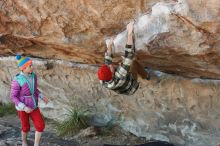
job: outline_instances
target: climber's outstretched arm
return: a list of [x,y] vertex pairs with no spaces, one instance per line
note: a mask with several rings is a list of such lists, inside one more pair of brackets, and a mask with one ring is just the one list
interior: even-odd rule
[[113,57],[112,53],[113,39],[112,37],[108,43],[106,43],[107,47],[107,51],[105,53],[105,64],[110,65],[112,64],[112,57]]
[[[123,93],[129,95],[129,94],[133,94],[137,89],[139,85],[139,84],[130,74],[130,67],[133,61],[134,54],[133,39],[133,26],[134,22],[130,22],[127,26],[127,39],[125,49],[125,53],[123,57],[124,57],[122,63],[118,66],[116,71],[112,74],[114,77],[113,79],[107,82],[102,82],[102,83],[106,88],[111,89],[118,93],[122,94]],[[111,46],[108,47],[105,57],[105,63],[109,65],[112,64],[112,59]]]
[[113,76],[116,76],[118,78],[122,78],[126,77],[129,72],[130,67],[132,63],[134,55],[133,40],[133,30],[134,20],[127,25],[127,42],[126,42],[124,58],[120,66],[118,67],[116,73],[112,64],[113,55],[112,54],[113,38],[107,43],[107,51],[105,53],[105,64],[109,66]]
[[107,51],[105,53],[105,61],[104,59],[105,64],[109,66],[113,76],[114,76],[115,69],[114,68],[112,62],[113,57],[112,53],[113,39],[112,37],[108,43],[106,43],[107,47]]
[[128,35],[127,40],[127,45],[133,45],[133,29],[134,21],[131,21],[127,26]]
[[132,63],[134,56],[133,38],[133,29],[134,21],[130,22],[127,26],[127,40],[125,48],[125,52],[123,61],[121,65],[122,68],[126,70],[126,72],[128,72]]

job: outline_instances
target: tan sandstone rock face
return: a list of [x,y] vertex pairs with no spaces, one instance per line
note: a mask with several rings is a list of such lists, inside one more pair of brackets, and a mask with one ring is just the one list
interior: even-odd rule
[[[50,103],[46,105],[39,103],[44,115],[50,118],[60,120],[64,119],[68,109],[75,104],[88,106],[92,108],[95,116],[90,122],[95,125],[104,125],[111,121],[117,122],[126,130],[140,137],[169,141],[178,145],[195,145],[200,146],[209,145],[214,146],[219,145],[220,109],[220,84],[218,80],[203,80],[196,78],[191,80],[187,78],[163,74],[159,77],[150,81],[140,80],[140,89],[132,96],[126,96],[118,95],[102,87],[96,77],[97,67],[90,65],[102,63],[105,49],[105,38],[118,34],[114,42],[116,57],[124,53],[120,45],[124,45],[126,36],[125,27],[129,20],[136,18],[135,29],[136,50],[137,56],[143,65],[166,72],[189,77],[201,77],[219,79],[220,72],[219,68],[220,46],[219,36],[220,30],[220,0],[97,0],[0,0],[0,56],[14,55],[19,52],[42,59],[34,59],[35,70],[39,77],[39,88],[46,96],[50,97]],[[15,58],[8,58],[0,57],[0,101],[9,102],[10,83],[15,74],[19,72],[16,67]],[[61,59],[56,61],[49,59]]]
[[[179,74],[184,76],[193,77],[198,77],[219,78],[220,69],[218,57],[219,59],[220,46],[219,42],[220,30],[220,18],[219,13],[220,2],[214,1],[207,2],[205,1],[194,1],[193,2],[182,0],[177,1],[179,2],[173,2],[169,3],[165,2],[158,3],[153,6],[150,13],[144,15],[138,18],[134,26],[135,38],[135,44],[139,60],[146,66],[150,66],[156,69],[171,73]],[[126,37],[126,30],[117,36],[115,40],[115,52],[122,53],[123,51],[122,46],[124,46]]]
[[135,2],[137,1],[122,1],[114,0],[110,1],[102,0],[95,1],[91,0],[41,0],[28,1],[24,0],[18,1],[9,0],[0,2],[1,8],[0,14],[1,18],[0,25],[0,32],[2,33],[1,42],[1,50],[0,54],[4,55],[9,54],[12,52],[23,51],[34,56],[38,56],[46,58],[53,58],[69,60],[87,63],[93,63],[101,62],[103,57],[104,45],[103,41],[105,37],[113,35],[121,31],[127,22],[138,14],[140,14],[145,11],[145,9],[143,1]]
[[[136,31],[135,35],[136,37],[137,55],[143,65],[167,72],[190,77],[197,77],[214,78],[219,79],[220,72],[219,67],[219,54],[220,43],[219,39],[220,25],[219,26],[220,18],[220,0],[196,0],[192,1],[188,0],[148,0],[130,1],[124,0],[120,1],[116,0],[43,0],[36,0],[32,1],[22,0],[17,1],[11,0],[2,0],[0,3],[0,31],[1,35],[0,40],[1,55],[7,55],[20,52],[38,57],[69,60],[77,62],[93,64],[98,64],[102,62],[105,49],[105,45],[104,41],[106,38],[117,34],[124,30],[126,24],[133,18],[137,18],[137,22],[135,26]],[[116,42],[123,44],[122,40],[117,38]],[[120,50],[116,47],[116,53],[124,52]],[[126,33],[123,34],[121,38],[125,38]]]
[[[95,73],[97,68],[93,66],[76,64],[68,62],[56,61],[49,61],[49,67],[47,61],[39,60],[34,59],[34,69],[38,76],[39,82],[39,90],[46,96],[50,98],[50,104],[46,105],[40,100],[40,107],[45,117],[51,118],[55,120],[61,120],[65,119],[68,110],[74,105],[83,106],[91,110],[93,117],[90,122],[94,126],[103,126],[110,122],[118,124],[124,129],[140,137],[146,137],[146,139],[151,139],[164,140],[182,146],[202,146],[206,145],[215,146],[219,145],[220,109],[220,81],[215,80],[189,79],[165,74],[161,74],[157,79],[155,78],[150,81],[140,80],[140,89],[132,96],[127,96],[119,95],[106,89],[100,85]],[[19,71],[16,67],[16,62],[11,58],[1,58],[0,65],[0,101],[9,102],[9,97],[10,81]]]

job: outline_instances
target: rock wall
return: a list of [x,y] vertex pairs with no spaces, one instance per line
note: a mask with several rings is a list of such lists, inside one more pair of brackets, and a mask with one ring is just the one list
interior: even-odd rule
[[0,43],[1,50],[0,55],[6,55],[21,52],[35,56],[46,58],[52,58],[70,60],[77,62],[90,63],[94,63],[101,62],[103,57],[104,47],[103,41],[105,37],[110,36],[119,32],[123,29],[125,24],[131,19],[145,11],[146,11],[146,1],[123,1],[113,0],[109,1],[101,0],[96,1],[92,0],[39,0],[30,1],[22,0],[18,1],[12,0],[2,0],[0,3],[0,21],[1,45]]
[[[137,56],[143,65],[166,72],[178,74],[183,76],[219,79],[220,72],[219,68],[220,44],[220,0],[193,0],[195,1],[187,0],[145,0],[133,1],[121,0],[123,1],[113,0],[108,1],[102,0],[38,0],[31,1],[21,0],[17,1],[13,0],[2,0],[0,3],[0,49],[1,47],[0,55],[6,56],[21,52],[37,57],[52,59],[60,59],[77,62],[92,64],[98,64],[102,62],[105,49],[105,45],[104,40],[123,31],[126,25],[131,19],[136,18],[135,31],[137,52]],[[124,46],[125,32],[124,32],[116,38],[116,50],[117,54],[124,51],[120,48]]]
[[[218,59],[220,50],[219,35],[220,37],[220,20],[218,15],[219,13],[219,7],[214,5],[214,1],[207,3],[204,1],[194,1],[194,3],[184,0],[180,0],[177,2],[161,2],[153,5],[151,12],[137,18],[134,26],[135,44],[137,55],[142,64],[165,72],[174,73],[184,76],[193,77],[197,77],[219,79],[220,68]],[[125,31],[115,37],[114,45],[115,53],[123,53],[126,42],[126,38],[127,32]],[[216,1],[219,6],[220,3]]]
[[[140,137],[145,137],[148,139],[155,139],[169,141],[177,145],[216,146],[219,144],[220,108],[220,81],[216,80],[189,79],[162,73],[158,77],[150,81],[140,79],[140,89],[132,96],[125,96],[119,95],[102,87],[97,79],[96,74],[97,67],[83,64],[77,64],[69,62],[65,62],[57,60],[44,61],[40,59],[35,59],[34,66],[39,78],[39,88],[46,96],[50,97],[50,103],[47,105],[41,102],[40,106],[45,116],[56,120],[60,120],[64,119],[67,112],[73,105],[83,106],[89,108],[95,116],[90,121],[92,125],[103,126],[110,122],[114,122],[118,124],[124,129]],[[2,58],[0,62],[0,70],[1,74],[0,79],[0,93],[1,101],[8,102],[10,81],[14,75],[18,72],[14,58]]]
[[[111,121],[118,123],[126,130],[140,137],[152,138],[169,141],[177,145],[185,145],[214,146],[219,145],[219,127],[220,101],[219,79],[220,72],[219,68],[220,46],[220,0],[141,0],[137,1],[119,0],[34,0],[30,1],[24,0],[0,0],[0,101],[9,102],[10,81],[18,71],[13,57],[5,57],[21,53],[35,58],[34,62],[39,79],[39,89],[52,100],[48,105],[40,104],[45,116],[62,121],[70,107],[76,104],[91,107],[95,115],[90,124],[99,125],[104,125]],[[161,73],[159,77],[149,81],[141,80],[140,89],[132,96],[126,96],[118,95],[100,86],[96,76],[97,65],[103,62],[103,56],[105,49],[105,40],[117,34],[115,41],[115,63],[119,61],[126,36],[125,26],[132,18],[136,18],[135,29],[136,50],[137,58],[144,65],[170,74]],[[198,78],[208,78],[212,80]]]

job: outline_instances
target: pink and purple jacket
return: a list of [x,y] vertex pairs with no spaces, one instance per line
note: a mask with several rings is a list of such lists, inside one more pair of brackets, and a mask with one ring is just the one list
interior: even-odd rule
[[33,73],[29,76],[28,76],[21,72],[22,73],[17,74],[13,81],[12,80],[10,96],[11,101],[15,104],[17,110],[21,111],[25,109],[23,108],[26,106],[32,109],[36,109],[38,106],[38,99],[41,98],[42,98],[42,96],[40,92],[37,88],[37,77],[35,73]]

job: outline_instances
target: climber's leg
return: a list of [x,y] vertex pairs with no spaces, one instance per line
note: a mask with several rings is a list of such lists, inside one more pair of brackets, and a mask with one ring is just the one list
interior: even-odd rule
[[148,73],[145,71],[143,66],[135,59],[134,59],[132,64],[130,70],[134,78],[137,79],[137,75],[138,75],[143,79],[147,79],[148,77]]

